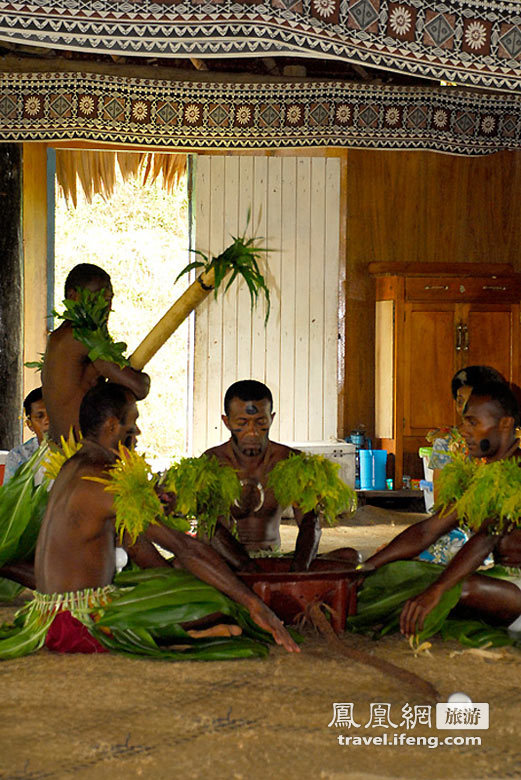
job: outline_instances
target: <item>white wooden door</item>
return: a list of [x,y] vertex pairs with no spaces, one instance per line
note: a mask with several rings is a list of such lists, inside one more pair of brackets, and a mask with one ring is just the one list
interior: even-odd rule
[[340,161],[336,158],[301,157],[199,156],[196,163],[195,212],[195,248],[216,256],[231,242],[231,237],[244,233],[250,208],[251,218],[248,234],[263,237],[261,245],[269,249],[263,266],[271,296],[271,312],[266,328],[264,300],[251,312],[247,286],[241,280],[215,301],[212,295],[196,310],[194,360],[193,451],[195,455],[229,437],[221,421],[223,397],[228,386],[236,380],[250,378],[265,382],[273,392],[275,417],[270,438],[284,442],[325,441],[337,434],[337,351],[338,337]]

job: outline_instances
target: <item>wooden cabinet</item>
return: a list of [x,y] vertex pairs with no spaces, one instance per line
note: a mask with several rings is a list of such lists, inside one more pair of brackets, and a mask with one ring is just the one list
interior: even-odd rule
[[371,263],[369,269],[376,279],[375,436],[379,447],[387,449],[394,464],[395,486],[401,487],[403,472],[415,477],[423,477],[418,448],[426,444],[425,436],[430,429],[458,423],[449,384],[455,372],[466,365],[486,364],[494,367],[510,381],[520,384],[520,324],[521,274],[515,274],[509,266],[473,264],[438,265],[428,264],[387,264]]

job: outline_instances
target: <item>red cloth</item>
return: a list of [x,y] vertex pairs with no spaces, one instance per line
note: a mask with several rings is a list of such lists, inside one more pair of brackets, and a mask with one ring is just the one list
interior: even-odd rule
[[56,616],[47,633],[45,643],[46,646],[49,650],[62,653],[103,653],[110,651],[98,642],[99,641],[90,634],[87,628],[68,611],[62,611]]

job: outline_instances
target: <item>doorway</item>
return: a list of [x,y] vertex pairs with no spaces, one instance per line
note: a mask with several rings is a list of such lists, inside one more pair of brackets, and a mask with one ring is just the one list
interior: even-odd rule
[[[143,176],[124,176],[119,164],[109,159],[114,171],[113,185],[109,193],[102,181],[92,181],[93,189],[86,194],[82,187],[77,187],[75,206],[70,195],[66,198],[63,188],[57,184],[55,197],[54,310],[63,311],[64,284],[67,274],[76,264],[86,262],[99,265],[110,274],[115,294],[109,325],[111,334],[116,341],[124,341],[128,346],[127,354],[131,354],[151,328],[186,288],[188,281],[184,276],[175,284],[176,276],[190,260],[190,210],[187,171],[178,177],[177,184],[169,189],[161,175],[143,182]],[[190,405],[191,383],[189,375],[191,356],[190,322],[186,320],[145,368],[152,378],[150,394],[139,405],[141,434],[137,449],[145,453],[154,470],[164,468],[175,458],[186,454],[190,437]],[[116,152],[104,153],[116,158]]]

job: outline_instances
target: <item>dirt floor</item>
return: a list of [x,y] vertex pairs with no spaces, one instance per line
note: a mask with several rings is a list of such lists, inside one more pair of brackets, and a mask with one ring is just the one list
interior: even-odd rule
[[[211,778],[232,780],[343,778],[366,780],[373,778],[521,778],[521,751],[517,729],[521,724],[521,654],[515,651],[492,651],[489,658],[435,638],[428,654],[415,656],[404,639],[394,635],[376,643],[350,634],[341,641],[391,662],[428,680],[439,690],[443,702],[454,691],[464,691],[476,702],[490,703],[490,729],[449,731],[436,729],[435,703],[412,686],[346,658],[317,635],[309,633],[299,655],[290,655],[275,647],[267,659],[209,663],[144,661],[110,654],[98,656],[59,656],[43,650],[31,656],[0,664],[0,683],[3,701],[0,713],[0,779],[5,780],[128,778]],[[324,532],[322,551],[344,545],[358,546],[365,555],[389,539],[417,516],[366,506],[359,510],[352,524]],[[352,715],[357,725],[332,726],[335,702],[352,706]],[[408,707],[423,706],[424,723],[407,728]],[[283,526],[283,546],[290,550],[295,538],[295,527]],[[15,608],[0,607],[0,619],[10,619]],[[371,738],[387,735],[388,744],[367,744]],[[456,737],[457,745],[440,744],[445,737]],[[465,737],[480,738],[481,744],[464,744]],[[409,744],[392,744],[393,740],[409,740]]]

